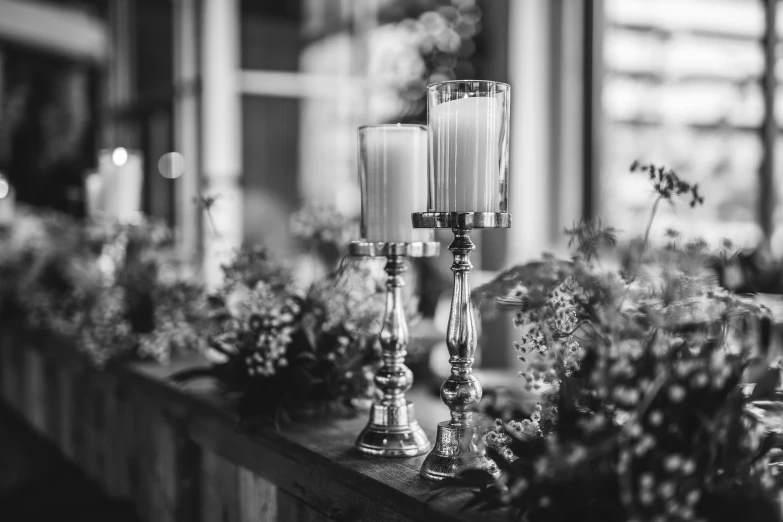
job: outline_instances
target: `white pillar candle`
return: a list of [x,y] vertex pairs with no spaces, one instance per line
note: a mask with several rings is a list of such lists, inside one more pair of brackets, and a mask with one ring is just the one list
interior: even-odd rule
[[429,119],[431,137],[434,187],[431,210],[438,212],[501,212],[502,188],[500,176],[503,171],[501,164],[503,160],[501,135],[504,125],[504,112],[501,100],[491,97],[475,97],[465,93],[465,97],[445,102],[430,108]]
[[14,189],[7,180],[0,174],[0,227],[4,227],[12,224],[15,218],[16,206],[16,197]]
[[129,151],[123,148],[118,148],[111,151],[102,151],[99,160],[99,169],[102,181],[102,203],[99,207],[103,209],[106,218],[122,221],[132,221],[141,213],[141,200],[143,180],[142,157],[138,151]]
[[362,185],[362,232],[364,240],[379,242],[400,242],[427,241],[431,239],[431,230],[412,228],[411,213],[425,210],[427,201],[427,128],[419,125],[397,125],[366,126],[359,129],[360,181]]
[[102,204],[103,206],[103,181],[99,172],[90,172],[85,175],[84,180],[85,213],[87,218],[95,220],[99,218],[103,211]]

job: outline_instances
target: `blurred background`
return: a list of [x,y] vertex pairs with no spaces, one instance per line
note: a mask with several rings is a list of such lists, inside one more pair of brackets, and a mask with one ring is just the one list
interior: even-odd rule
[[[763,246],[768,255],[783,259],[783,208],[780,204],[781,178],[775,159],[782,142],[777,127],[783,112],[779,37],[783,24],[783,9],[771,0],[0,0],[0,172],[9,180],[19,201],[84,215],[89,206],[89,174],[122,167],[140,176],[139,203],[117,203],[162,219],[175,228],[180,254],[203,265],[206,281],[219,277],[219,261],[242,242],[262,243],[285,259],[303,248],[290,237],[291,214],[303,205],[332,207],[349,218],[358,215],[360,203],[356,164],[356,127],[369,123],[426,121],[425,85],[447,79],[492,79],[512,84],[510,212],[515,216],[512,230],[477,233],[476,267],[489,273],[539,256],[542,251],[568,253],[561,230],[582,218],[601,218],[630,235],[643,231],[652,199],[645,178],[626,175],[633,160],[664,164],[701,185],[707,204],[693,211],[664,209],[652,236],[661,238],[673,223],[686,235],[700,235],[716,246],[726,237],[743,247]],[[447,251],[437,264],[448,279]]]
[[[745,291],[783,292],[783,176],[778,156],[783,153],[783,138],[777,128],[783,116],[783,1],[761,0],[0,0],[0,227],[13,218],[13,201],[92,218],[99,211],[125,220],[142,213],[164,221],[176,231],[176,250],[212,289],[220,282],[220,265],[243,243],[263,244],[280,259],[296,259],[301,273],[318,270],[302,260],[311,246],[300,240],[318,228],[339,229],[360,214],[356,128],[370,123],[426,123],[425,88],[430,83],[453,79],[482,79],[506,82],[512,86],[509,209],[514,219],[512,229],[475,232],[474,286],[488,280],[504,268],[538,258],[542,252],[569,255],[563,229],[582,219],[600,218],[627,238],[644,232],[654,196],[645,177],[627,174],[634,160],[668,166],[699,186],[706,203],[697,209],[661,207],[651,238],[662,242],[671,226],[687,237],[701,236],[714,248],[727,239],[747,252],[738,258],[742,272],[768,273]],[[413,333],[432,354],[433,373],[448,371],[444,339],[450,296],[451,254],[444,247],[440,258],[416,266],[424,319]],[[482,370],[503,369],[511,378],[518,366],[511,342],[519,337],[508,318],[484,318],[480,342]],[[114,195],[96,208],[96,181]],[[295,218],[301,208],[326,210]],[[344,247],[351,234],[329,240]],[[51,476],[43,455],[40,476]],[[446,246],[451,233],[439,236]]]

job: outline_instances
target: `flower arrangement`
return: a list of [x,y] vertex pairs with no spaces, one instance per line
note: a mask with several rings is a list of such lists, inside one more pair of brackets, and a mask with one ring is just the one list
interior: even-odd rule
[[[39,214],[27,213],[19,218],[6,237],[6,250],[11,254],[4,264],[6,270],[16,275],[7,291],[6,302],[14,304],[16,313],[21,314],[28,326],[64,337],[77,338],[83,333],[82,324],[96,322],[99,318],[90,316],[90,309],[101,301],[108,305],[111,298],[101,299],[103,278],[90,242],[77,223],[69,218],[56,213],[43,212]],[[116,310],[115,306],[109,305],[102,313]]]
[[[66,340],[99,366],[118,360],[151,359],[164,364],[177,354],[190,350],[208,354],[213,365],[178,374],[179,381],[204,373],[216,377],[225,391],[240,396],[242,409],[248,413],[308,407],[351,410],[373,395],[373,370],[380,360],[376,340],[385,306],[383,283],[364,262],[343,260],[336,271],[302,288],[286,266],[270,259],[262,247],[244,247],[225,269],[225,285],[213,295],[207,295],[199,285],[181,277],[171,245],[171,232],[159,222],[83,224],[59,214],[24,211],[0,239],[0,273],[4,274],[0,297],[4,318],[16,314],[28,327]],[[336,246],[350,221],[343,218],[323,219],[324,214],[315,212],[307,219],[296,217],[302,237],[313,236],[315,244]]]
[[[488,450],[503,471],[498,482],[475,470],[444,484],[444,492],[456,487],[475,487],[476,495],[470,503],[488,508],[511,504],[529,521],[726,520],[781,520],[772,447],[774,442],[765,430],[763,418],[749,414],[740,380],[754,356],[767,311],[753,302],[724,290],[708,267],[710,258],[703,241],[681,242],[675,233],[666,247],[652,250],[648,244],[649,232],[658,204],[687,194],[693,206],[703,202],[697,188],[665,168],[635,163],[630,171],[649,175],[657,195],[645,235],[634,243],[634,254],[620,272],[600,268],[599,253],[617,243],[613,229],[583,223],[566,231],[577,245],[577,254],[570,262],[547,257],[541,262],[513,268],[476,292],[480,299],[515,311],[514,325],[522,332],[515,348],[526,367],[522,372],[525,400],[499,402],[496,396],[486,409],[500,418],[485,430]],[[779,369],[771,369],[751,393],[750,401],[773,397]],[[529,392],[542,392],[538,403],[529,400]]]
[[237,397],[241,415],[288,413],[305,410],[311,413],[338,412],[349,413],[364,400],[372,398],[374,391],[372,380],[374,368],[379,364],[380,354],[376,346],[376,338],[385,305],[382,287],[364,264],[344,262],[336,272],[306,288],[299,287],[285,268],[271,259],[262,247],[244,247],[232,263],[224,267],[225,285],[209,298],[209,315],[211,319],[208,341],[212,363],[209,367],[186,370],[173,377],[180,382],[199,377],[215,378],[225,393]]
[[69,340],[95,364],[102,365],[112,360],[134,358],[151,358],[164,363],[178,350],[198,349],[200,342],[198,306],[206,302],[199,285],[171,276],[172,259],[166,247],[172,234],[160,223],[147,221],[131,224],[82,224],[62,214],[22,209],[14,223],[0,238],[0,269],[3,285],[0,289],[0,311],[5,317],[18,316],[28,327]]
[[[765,241],[753,249],[745,250],[733,250],[730,254],[716,258],[712,263],[718,275],[721,285],[737,293],[759,293],[783,295],[783,260],[779,258],[780,252],[774,255],[770,243]],[[780,243],[775,246],[780,250]]]
[[[289,267],[271,259],[263,247],[244,247],[224,268],[224,286],[210,296],[198,285],[181,277],[168,228],[157,222],[144,220],[132,223],[80,223],[59,214],[23,210],[11,228],[0,232],[0,282],[0,312],[5,319],[15,314],[26,326],[67,341],[97,365],[132,359],[151,359],[164,364],[179,353],[190,350],[206,354],[212,360],[210,366],[181,372],[174,377],[179,381],[206,375],[216,378],[223,390],[239,398],[241,414],[303,410],[351,412],[374,396],[373,374],[381,359],[377,339],[385,307],[385,280],[369,261],[343,258],[332,273],[304,286],[296,281]],[[355,222],[330,211],[304,211],[293,218],[298,235],[312,244],[330,246],[333,256],[342,255],[338,247]],[[407,295],[406,304],[409,315],[415,315],[417,301]]]
[[162,281],[152,291],[153,312],[152,317],[155,326],[150,332],[138,334],[138,354],[143,357],[155,360],[166,365],[174,354],[180,354],[190,351],[203,352],[206,348],[203,337],[206,326],[205,310],[207,305],[204,290],[199,284],[184,279],[174,281]]
[[201,285],[193,280],[181,276],[181,265],[176,256],[172,239],[172,231],[163,223],[153,220],[143,220],[136,223],[115,224],[108,229],[102,227],[92,230],[101,251],[98,262],[102,269],[108,287],[119,288],[123,296],[123,316],[130,324],[135,356],[153,359],[161,363],[167,363],[174,354],[189,351],[200,351],[204,348],[202,339],[203,311],[206,305],[205,292]]

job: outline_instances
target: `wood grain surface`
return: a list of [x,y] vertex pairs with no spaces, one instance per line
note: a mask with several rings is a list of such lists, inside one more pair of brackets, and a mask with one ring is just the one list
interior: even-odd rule
[[[131,497],[142,520],[168,522],[317,522],[365,522],[406,521],[441,522],[505,520],[511,516],[507,511],[481,512],[463,510],[470,493],[456,493],[430,501],[432,484],[420,478],[418,472],[424,457],[393,459],[370,458],[353,449],[354,439],[366,422],[366,411],[355,418],[289,423],[280,428],[258,421],[240,420],[231,402],[220,396],[211,382],[197,382],[184,388],[169,381],[172,372],[206,362],[197,358],[177,361],[168,366],[140,363],[108,366],[102,372],[88,366],[71,348],[37,337],[3,329],[0,339],[0,387],[2,398],[115,497]],[[414,389],[410,395],[417,408],[417,417],[432,439],[436,422],[449,416],[438,398],[422,389]]]

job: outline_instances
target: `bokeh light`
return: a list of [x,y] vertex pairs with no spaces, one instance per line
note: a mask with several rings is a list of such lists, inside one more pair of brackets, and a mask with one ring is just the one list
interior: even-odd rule
[[126,164],[128,160],[128,151],[123,147],[116,147],[112,153],[112,162],[117,166],[122,166]]
[[169,152],[161,156],[158,163],[158,168],[161,175],[168,179],[175,179],[181,176],[185,170],[185,165],[184,156],[177,152]]
[[9,183],[4,177],[0,176],[0,199],[3,199],[7,197],[10,193],[10,185]]

